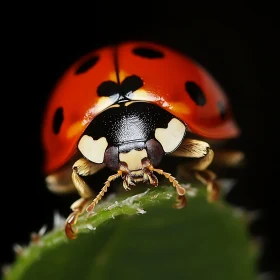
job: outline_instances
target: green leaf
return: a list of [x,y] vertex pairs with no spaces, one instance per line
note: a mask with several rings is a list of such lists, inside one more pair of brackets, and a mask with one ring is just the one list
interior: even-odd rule
[[[189,279],[202,280],[206,279],[225,280],[251,280],[256,279],[255,259],[256,253],[247,232],[246,224],[243,218],[235,215],[232,208],[221,200],[214,203],[207,203],[205,191],[199,190],[195,196],[188,196],[188,204],[186,208],[178,210],[172,207],[175,202],[176,194],[173,187],[158,187],[143,191],[139,188],[135,190],[138,194],[127,192],[130,197],[120,196],[97,205],[96,210],[97,214],[88,218],[84,215],[79,220],[76,227],[79,231],[77,240],[67,240],[62,229],[56,229],[43,236],[39,242],[29,244],[11,267],[4,279],[9,280],[37,280],[75,279],[84,280],[95,279],[99,280],[126,279]],[[189,193],[194,191],[190,188]]]

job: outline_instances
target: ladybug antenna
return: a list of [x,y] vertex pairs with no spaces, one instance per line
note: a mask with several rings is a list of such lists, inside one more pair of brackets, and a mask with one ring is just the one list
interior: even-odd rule
[[98,203],[104,195],[111,183],[111,182],[120,177],[121,177],[122,173],[122,172],[120,169],[116,174],[109,176],[103,187],[99,193],[96,197],[89,205],[86,209],[87,212],[92,212],[94,208]]
[[[176,189],[177,192],[179,196],[184,196],[186,191],[179,183],[176,179],[176,178],[171,175],[171,174],[166,172],[161,169],[157,169],[153,167],[153,166],[150,162],[150,160],[146,158],[142,162],[144,169],[147,169],[143,172],[147,173],[150,172],[150,173],[155,172],[161,175],[162,175],[169,180]],[[150,175],[149,173],[148,177]]]

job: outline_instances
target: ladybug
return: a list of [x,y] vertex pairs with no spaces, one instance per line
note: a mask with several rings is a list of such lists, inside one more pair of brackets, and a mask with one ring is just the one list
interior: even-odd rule
[[[192,59],[166,46],[149,42],[126,42],[92,51],[81,58],[70,67],[58,82],[53,91],[48,102],[43,120],[42,140],[44,151],[44,171],[48,188],[55,193],[66,193],[75,190],[82,197],[71,205],[72,212],[65,222],[65,231],[68,238],[73,239],[77,236],[73,228],[78,218],[84,211],[91,212],[107,190],[113,180],[122,178],[124,190],[128,190],[139,182],[146,182],[157,187],[158,181],[156,174],[166,176],[176,189],[179,202],[176,207],[180,208],[186,205],[185,190],[173,176],[159,168],[162,158],[166,156],[171,156],[192,159],[187,167],[189,172],[206,185],[211,200],[215,200],[219,192],[216,182],[216,175],[208,169],[215,155],[210,145],[211,139],[224,140],[239,137],[240,131],[233,117],[229,102],[222,88],[204,68]],[[113,175],[109,176],[96,197],[84,178],[96,173],[104,167],[111,169]]]

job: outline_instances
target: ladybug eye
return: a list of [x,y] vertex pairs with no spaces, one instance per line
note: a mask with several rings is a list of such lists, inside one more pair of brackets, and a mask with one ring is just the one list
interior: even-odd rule
[[98,96],[103,97],[101,96],[106,96],[108,97],[118,93],[120,89],[118,84],[112,81],[105,81],[98,86],[97,91]]
[[63,108],[61,107],[59,107],[55,112],[53,119],[53,130],[54,134],[58,134],[60,131],[60,129],[64,119],[63,112]]
[[206,104],[206,99],[205,95],[199,86],[194,82],[186,82],[185,85],[185,89],[189,95],[192,100],[197,104],[195,105],[202,106]]
[[149,48],[145,48],[139,47],[137,48],[135,48],[132,50],[135,55],[142,57],[151,59],[162,58],[164,57],[164,54],[160,51],[153,49]]
[[81,65],[78,67],[75,73],[76,73],[76,75],[87,72],[90,68],[91,68],[98,62],[99,58],[98,56],[93,56],[95,57],[92,57],[86,61]]
[[226,117],[227,113],[226,107],[224,103],[225,102],[219,101],[218,101],[217,105],[220,115],[220,116],[223,121]]

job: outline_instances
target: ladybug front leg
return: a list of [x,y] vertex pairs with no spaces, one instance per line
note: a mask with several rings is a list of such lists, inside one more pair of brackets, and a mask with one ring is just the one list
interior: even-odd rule
[[210,170],[208,170],[209,165],[211,164],[214,158],[214,151],[210,148],[209,144],[203,141],[192,139],[186,139],[176,151],[170,155],[181,157],[192,158],[191,162],[187,163],[182,166],[185,171],[189,174],[193,176],[197,179],[207,187],[208,197],[208,201],[212,202],[218,199],[219,195],[219,187],[216,180],[216,174]]
[[81,197],[80,199],[74,202],[71,206],[72,212],[66,220],[65,227],[65,233],[69,239],[76,239],[76,234],[72,226],[75,225],[79,216],[84,212],[86,208],[90,203],[94,195],[92,191],[89,187],[85,182],[81,176],[86,176],[91,175],[95,173],[105,166],[101,164],[95,164],[91,162],[84,158],[81,158],[75,162],[72,168],[72,180],[75,187]]

